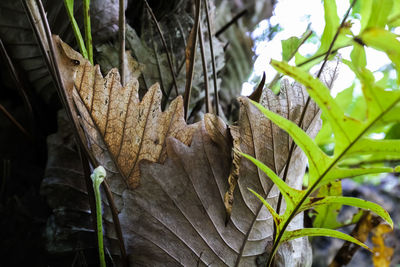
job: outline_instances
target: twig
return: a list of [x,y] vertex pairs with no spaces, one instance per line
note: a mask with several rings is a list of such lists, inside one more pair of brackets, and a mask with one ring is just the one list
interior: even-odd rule
[[146,8],[150,14],[155,25],[157,29],[158,33],[160,37],[164,48],[166,52],[168,62],[171,74],[175,88],[176,93],[177,97],[179,95],[178,90],[177,82],[176,79],[176,75],[174,69],[169,51],[163,34],[161,29],[153,12],[147,1],[148,0],[144,0],[144,1]]
[[186,121],[188,117],[188,112],[190,100],[194,70],[195,59],[197,42],[198,31],[199,31],[200,18],[201,0],[195,0],[195,21],[192,29],[189,35],[188,42],[187,46],[185,50],[186,68],[186,82],[184,96],[184,117]]
[[245,15],[248,11],[249,10],[245,9],[243,10],[237,14],[227,23],[220,29],[215,33],[215,36],[218,37],[224,32],[232,25],[238,21],[241,17]]
[[199,27],[199,31],[198,31],[200,47],[202,63],[204,80],[205,88],[205,93],[206,109],[206,113],[209,113],[211,109],[210,110],[209,92],[208,75],[207,64],[205,56],[204,45],[202,34],[202,27],[200,22]]
[[121,76],[121,84],[124,86],[126,82],[125,63],[126,65],[125,58],[125,39],[126,41],[125,35],[126,31],[125,12],[125,0],[119,0],[119,42],[120,46],[119,55],[119,69]]
[[163,77],[163,73],[161,67],[159,56],[158,56],[156,43],[153,37],[153,30],[151,26],[150,28],[150,32],[152,37],[151,39],[154,56],[157,64],[157,69],[159,74],[160,80],[160,86],[162,93],[165,98],[164,99],[168,100],[169,96],[165,93],[165,86]]
[[[324,53],[316,55],[298,64],[297,67],[300,67],[305,65],[321,57],[324,57],[327,53],[328,52],[324,52]],[[267,86],[272,89],[276,82],[284,76],[278,73],[271,82],[270,85]],[[340,49],[350,46],[351,45],[344,45],[335,49],[330,52],[331,55],[335,53]]]
[[13,124],[27,137],[30,139],[32,139],[32,137],[18,121],[6,110],[2,104],[0,104],[0,110],[10,121]]
[[16,85],[16,87],[23,101],[26,113],[29,118],[30,124],[30,134],[35,135],[36,130],[34,112],[32,107],[31,102],[26,91],[26,89],[18,74],[17,70],[14,65],[0,37],[0,49],[3,57],[5,61],[13,79]]
[[[166,94],[167,96],[167,97],[163,99],[162,104],[162,110],[164,110],[167,103],[169,99],[170,95],[172,91],[173,86],[172,83],[168,90]],[[186,60],[184,58],[180,64],[177,71],[177,75],[179,76],[182,70],[184,65],[185,65]],[[186,48],[186,45],[185,46]]]
[[211,24],[210,26],[209,12],[207,0],[204,0],[204,2],[206,14],[207,28],[209,37],[209,41],[211,57],[212,62],[213,76],[214,93],[215,101],[215,110],[217,117],[219,114],[219,100],[217,82],[217,77],[215,59],[213,45],[212,39]]

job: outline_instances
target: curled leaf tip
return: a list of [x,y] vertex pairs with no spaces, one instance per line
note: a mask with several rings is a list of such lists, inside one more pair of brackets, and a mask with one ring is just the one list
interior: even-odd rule
[[98,181],[103,182],[103,181],[106,176],[106,171],[103,166],[99,166],[95,169],[94,170],[92,174],[91,175],[91,179],[94,181],[92,182]]
[[265,84],[266,76],[265,72],[263,72],[263,74],[262,79],[257,87],[254,91],[248,98],[256,102],[260,102],[260,101],[262,94],[263,89]]

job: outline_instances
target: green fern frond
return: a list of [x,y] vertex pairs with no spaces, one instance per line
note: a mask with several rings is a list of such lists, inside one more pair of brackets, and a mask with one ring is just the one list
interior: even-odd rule
[[[251,161],[270,178],[279,189],[286,203],[286,208],[282,214],[278,214],[260,195],[250,189],[266,206],[274,218],[276,233],[274,243],[268,262],[270,265],[280,243],[299,237],[324,235],[343,239],[355,243],[368,249],[366,245],[348,235],[331,229],[317,228],[300,229],[295,231],[285,231],[295,215],[312,208],[331,205],[349,205],[372,211],[382,218],[393,228],[393,222],[388,213],[380,206],[374,203],[355,198],[339,196],[331,196],[311,197],[311,194],[323,186],[340,179],[366,174],[392,172],[394,168],[386,167],[349,168],[340,165],[341,162],[355,155],[372,155],[383,160],[389,157],[400,159],[400,140],[376,140],[368,137],[368,132],[384,120],[395,119],[394,110],[398,110],[400,105],[400,90],[387,90],[376,83],[373,75],[366,67],[365,53],[361,43],[386,53],[394,64],[399,74],[400,68],[400,41],[396,39],[396,35],[383,28],[380,23],[367,28],[355,39],[351,62],[345,62],[354,71],[361,82],[366,105],[367,114],[366,119],[361,120],[348,116],[331,95],[329,90],[319,79],[315,78],[303,69],[292,66],[285,62],[272,61],[271,65],[281,73],[289,76],[305,86],[311,98],[320,108],[324,117],[331,127],[333,132],[335,148],[332,156],[327,155],[300,127],[291,121],[268,110],[258,103],[252,102],[271,121],[287,132],[308,158],[309,166],[309,180],[308,187],[302,191],[292,188],[282,180],[270,169],[261,162],[251,156],[243,154],[244,157]],[[397,81],[400,85],[400,77]]]

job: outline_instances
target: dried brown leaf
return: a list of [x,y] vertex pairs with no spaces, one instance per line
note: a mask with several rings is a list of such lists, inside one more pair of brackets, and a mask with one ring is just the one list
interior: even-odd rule
[[383,223],[379,225],[373,230],[374,236],[372,237],[372,241],[374,245],[373,250],[373,262],[375,267],[389,267],[390,265],[394,250],[392,247],[388,247],[385,245],[385,241],[384,236],[389,233],[393,231],[393,229],[388,225]]
[[[230,172],[228,178],[228,182],[229,186],[227,190],[224,195],[224,202],[226,213],[226,219],[225,223],[227,224],[229,219],[231,215],[234,198],[233,196],[239,174],[240,154],[239,155],[240,147],[240,141],[239,130],[237,126],[232,126],[228,127],[222,120],[221,118],[215,115],[211,114],[206,114],[204,117],[204,123],[208,133],[210,137],[222,150],[226,155],[230,155],[231,161]],[[231,149],[233,144],[233,150]]]
[[[270,121],[245,97],[239,97],[241,105],[239,118],[240,150],[258,159],[279,175],[283,174],[291,143],[291,139],[288,134]],[[235,192],[231,219],[235,221],[235,209],[245,205],[256,215],[259,231],[260,227],[267,228],[273,231],[273,224],[271,215],[267,212],[260,202],[247,188],[251,188],[266,198],[274,208],[278,200],[279,192],[272,182],[265,174],[249,161],[241,159],[240,164],[240,174]],[[308,96],[305,88],[296,83],[290,85],[285,79],[280,95],[275,95],[271,90],[264,90],[260,102],[266,108],[294,122],[298,123],[303,108]],[[291,266],[297,261],[306,262],[310,260],[308,253],[310,248],[307,239],[298,239],[286,244],[287,248],[278,252],[277,260],[284,266]],[[306,157],[298,147],[292,157],[286,183],[295,188],[301,189],[302,181],[306,165]],[[303,125],[303,129],[311,136],[315,136],[320,127],[319,108],[312,102],[306,113]],[[302,215],[297,217],[289,226],[289,230],[303,227]],[[294,253],[290,253],[290,247],[302,247]],[[264,234],[263,239],[272,238],[272,231],[269,236]]]
[[263,72],[263,74],[262,79],[257,87],[249,97],[249,99],[253,100],[254,101],[259,102],[262,94],[265,83],[266,77],[265,72]]
[[[155,265],[172,266],[180,265],[251,266],[266,250],[272,240],[273,227],[271,216],[258,199],[247,190],[251,188],[267,197],[272,204],[278,196],[270,194],[273,184],[248,161],[242,160],[232,153],[232,146],[258,158],[279,173],[283,170],[285,154],[281,158],[279,153],[288,153],[290,137],[265,118],[246,98],[241,98],[242,107],[239,125],[229,129],[221,119],[209,114],[198,125],[185,125],[181,98],[175,99],[163,114],[159,108],[161,93],[157,85],[151,88],[140,102],[137,96],[138,84],[136,80],[129,82],[126,87],[120,87],[118,71],[113,70],[103,79],[98,66],[93,67],[77,53],[56,39],[62,73],[70,95],[70,99],[76,106],[81,118],[81,125],[85,131],[91,151],[99,163],[107,169],[107,179],[113,193],[131,264],[151,266]],[[306,97],[298,97],[306,91],[301,87],[288,86],[287,92],[277,96],[266,92],[261,101],[270,109],[294,121],[298,120]],[[283,245],[278,252],[278,265],[292,266],[309,262],[310,250],[308,242],[303,238]],[[304,157],[299,151],[292,159],[293,170],[289,171],[288,182],[295,187],[299,187],[306,163]],[[118,247],[109,209],[106,202],[103,216],[111,254],[118,254]],[[306,115],[305,128],[313,135],[318,127],[318,110],[311,109]],[[302,216],[297,216],[290,228],[302,227]],[[230,221],[226,219],[230,212]]]
[[[376,227],[382,222],[382,219],[368,211],[363,211],[362,217],[361,217],[352,231],[351,236],[364,243],[368,238],[371,231],[375,231]],[[338,267],[347,265],[351,260],[356,252],[359,250],[360,246],[348,241],[346,241],[339,250],[332,261],[329,265],[329,267]]]
[[[130,188],[136,188],[139,184],[139,162],[143,159],[154,162],[161,162],[165,157],[164,144],[167,136],[172,136],[186,144],[190,143],[193,131],[196,126],[187,126],[183,118],[183,103],[180,97],[173,101],[167,111],[161,112],[160,106],[161,98],[161,93],[158,83],[152,86],[140,102],[138,95],[138,81],[134,79],[127,83],[125,87],[121,87],[119,74],[117,70],[113,68],[104,79],[98,66],[93,66],[76,52],[56,37],[55,41],[58,48],[60,58],[59,61],[66,86],[82,118],[82,123],[89,140],[100,147],[104,144],[107,151],[121,174]],[[91,149],[95,156],[101,150],[96,150],[94,144]]]

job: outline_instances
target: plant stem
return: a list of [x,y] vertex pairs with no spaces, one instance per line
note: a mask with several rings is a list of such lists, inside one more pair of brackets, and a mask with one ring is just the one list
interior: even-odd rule
[[82,55],[84,58],[88,59],[88,54],[85,46],[84,41],[82,36],[78,25],[74,17],[73,7],[74,5],[74,1],[68,0],[64,0],[64,2],[71,24],[77,42]]
[[120,46],[119,55],[119,69],[121,76],[121,83],[124,87],[126,81],[125,66],[125,37],[125,31],[126,33],[125,26],[126,22],[125,21],[125,0],[119,0],[119,42]]
[[90,12],[90,0],[84,0],[83,3],[84,20],[85,36],[85,40],[88,56],[88,58],[91,64],[93,65],[93,53],[92,38],[91,31]]
[[[100,266],[102,267],[106,267],[104,251],[103,238],[102,214],[101,209],[101,201],[100,186],[104,179],[105,175],[105,171],[103,167],[99,166],[99,167],[95,169],[91,177],[93,181],[93,187],[95,195],[96,210],[97,230],[98,243],[99,253]],[[104,171],[104,173],[101,172]]]
[[206,19],[208,32],[209,38],[210,51],[212,64],[213,76],[214,95],[215,101],[215,113],[218,117],[219,115],[219,99],[218,92],[217,79],[216,66],[214,52],[212,39],[211,24],[210,26],[209,12],[207,0],[204,0],[205,9],[206,13]]
[[175,88],[176,96],[178,96],[179,95],[178,88],[175,71],[173,65],[170,53],[167,46],[165,39],[160,26],[150,6],[147,1],[148,0],[144,0],[145,6],[149,13],[156,27],[157,31],[159,35],[163,46],[166,52],[168,64],[169,66],[173,82],[174,88]]
[[9,120],[12,123],[27,137],[30,139],[32,139],[32,137],[20,123],[12,116],[2,104],[0,104],[0,113],[3,113]]
[[208,75],[207,64],[205,56],[204,45],[202,33],[202,29],[201,22],[199,24],[199,29],[198,33],[199,37],[200,48],[202,63],[204,80],[205,94],[205,101],[206,113],[210,113],[211,108],[210,105],[209,94]]
[[[353,0],[344,17],[339,27],[336,32],[325,56],[321,67],[318,72],[317,77],[318,78],[320,77],[327,62],[330,54],[332,53],[333,47],[339,35],[340,31],[343,27],[349,15],[351,10],[355,4],[357,0]],[[293,214],[297,211],[298,207],[293,211],[293,212],[287,221],[283,226],[278,236],[276,236],[277,232],[276,226],[274,229],[274,233],[273,236],[274,244],[270,255],[267,262],[267,267],[271,266],[275,255],[279,246],[284,233],[288,225],[294,216]],[[292,139],[292,141],[282,180],[286,182],[289,167],[292,155],[295,147],[295,143]],[[311,99],[309,95],[301,114],[298,126],[301,127],[308,107]],[[325,172],[316,183],[309,189],[305,195],[301,200],[298,206],[300,206],[306,199],[308,195],[312,192],[312,190],[323,177],[326,173]],[[282,199],[282,194],[279,194],[277,208],[277,212],[279,215]],[[327,171],[331,170],[329,168]]]

